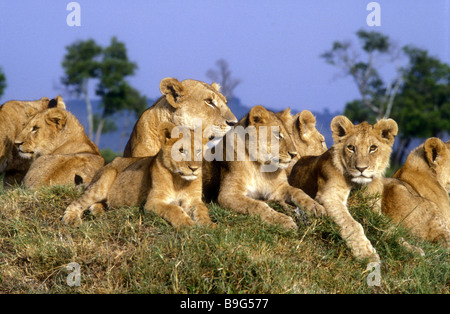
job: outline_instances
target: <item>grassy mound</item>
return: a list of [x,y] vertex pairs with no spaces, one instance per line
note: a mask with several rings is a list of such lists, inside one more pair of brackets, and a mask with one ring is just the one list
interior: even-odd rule
[[[369,239],[377,250],[382,260],[379,285],[369,286],[366,280],[371,271],[366,264],[355,260],[339,235],[337,225],[328,218],[309,217],[299,220],[299,230],[291,231],[264,223],[256,217],[241,215],[212,203],[208,205],[212,219],[217,223],[217,228],[195,227],[177,231],[164,220],[137,207],[113,209],[98,217],[85,215],[82,227],[75,229],[63,225],[60,220],[67,205],[82,194],[82,189],[68,186],[57,186],[33,191],[20,188],[0,192],[0,293],[253,293],[287,294],[294,293],[449,293],[449,257],[447,249],[417,239],[385,217],[372,212],[373,199],[365,198],[358,193],[352,194],[349,201],[351,213],[363,226]],[[401,236],[411,244],[421,247],[425,253],[424,257],[408,251],[398,243]],[[69,285],[67,280],[74,270],[66,267],[73,262],[79,265],[80,285]],[[277,204],[271,204],[275,209],[284,210]],[[289,209],[286,213],[294,215]]]

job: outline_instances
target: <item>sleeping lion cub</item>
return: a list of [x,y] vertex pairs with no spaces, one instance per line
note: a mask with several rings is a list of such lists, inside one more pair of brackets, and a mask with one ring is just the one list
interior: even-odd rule
[[446,247],[450,248],[450,209],[448,192],[450,194],[450,141],[444,142],[437,138],[429,138],[421,145],[411,152],[403,166],[394,174],[393,178],[386,179],[382,202],[382,210],[395,221],[402,224],[418,236],[430,241],[441,241]]
[[303,157],[296,163],[289,177],[290,184],[303,190],[325,207],[327,214],[340,226],[340,234],[350,248],[354,256],[358,258],[368,258],[373,261],[379,261],[379,257],[372,245],[365,235],[362,226],[351,216],[346,205],[352,187],[370,184],[375,184],[374,192],[380,187],[385,170],[388,166],[392,146],[398,131],[397,123],[391,119],[382,119],[372,126],[366,122],[355,125],[347,118],[343,116],[336,116],[331,123],[331,127],[334,145],[322,155]]
[[89,208],[94,215],[102,211],[105,203],[107,207],[138,206],[144,203],[146,211],[153,211],[167,220],[176,228],[193,225],[195,220],[198,224],[212,225],[207,208],[202,201],[202,181],[201,177],[202,171],[202,144],[194,143],[193,131],[180,127],[176,129],[184,131],[181,139],[172,135],[175,126],[171,123],[167,122],[160,125],[159,136],[162,148],[155,157],[116,158],[109,164],[100,169],[82,196],[68,206],[64,214],[63,221],[67,224],[75,226],[80,224],[83,211]]

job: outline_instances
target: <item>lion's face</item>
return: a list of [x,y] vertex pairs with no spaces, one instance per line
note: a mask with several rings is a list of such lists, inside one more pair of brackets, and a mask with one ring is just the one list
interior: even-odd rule
[[201,120],[204,136],[209,138],[214,137],[218,138],[223,137],[230,128],[237,123],[237,120],[227,105],[227,100],[220,92],[220,87],[215,82],[210,85],[203,82],[188,79],[181,82],[173,78],[166,78],[161,81],[160,90],[172,107],[176,110],[173,116],[173,123],[193,129],[198,126],[196,123]]
[[276,113],[277,117],[281,119],[292,139],[294,145],[298,154],[297,158],[293,158],[296,160],[303,156],[316,156],[320,155],[326,151],[327,147],[324,136],[316,129],[316,119],[310,111],[304,110],[294,116],[291,115],[289,107],[281,112]]
[[339,116],[332,119],[331,126],[335,143],[333,162],[352,182],[362,184],[370,183],[374,178],[381,177],[388,166],[392,146],[398,130],[396,122],[391,119],[382,119],[373,126],[365,122],[358,125],[354,125],[345,116]]
[[172,173],[178,175],[182,180],[192,181],[201,176],[202,166],[202,157],[203,147],[206,143],[206,139],[202,137],[201,132],[195,134],[194,131],[184,127],[176,126],[168,122],[165,122],[160,127],[160,138],[162,146],[161,149],[163,165]]
[[[285,126],[275,113],[267,110],[261,106],[255,106],[250,111],[248,115],[248,127],[255,127],[256,132],[257,156],[253,156],[259,163],[267,165],[270,164],[275,165],[281,169],[286,169],[289,165],[292,159],[297,156],[297,152],[291,137]],[[251,153],[251,147],[247,146],[250,151]]]
[[15,139],[15,144],[19,152],[20,156],[27,159],[36,158],[42,155],[49,154],[56,146],[58,136],[65,126],[67,120],[67,116],[65,110],[58,108],[52,108],[37,113],[29,118],[25,124],[23,129]]

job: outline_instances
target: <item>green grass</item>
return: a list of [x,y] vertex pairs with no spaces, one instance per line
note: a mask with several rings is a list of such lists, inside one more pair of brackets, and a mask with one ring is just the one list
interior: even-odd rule
[[[379,253],[382,260],[380,286],[368,287],[366,279],[370,271],[366,270],[366,264],[355,260],[339,235],[337,226],[328,218],[309,217],[306,222],[299,223],[298,231],[291,231],[261,222],[258,218],[239,214],[212,203],[208,205],[212,219],[217,223],[217,228],[195,227],[177,231],[164,220],[137,207],[110,210],[97,218],[86,214],[82,226],[76,229],[63,225],[60,220],[67,205],[82,194],[81,188],[59,186],[32,191],[20,188],[0,192],[0,293],[256,293],[284,294],[299,293],[449,293],[449,252],[438,245],[420,241],[401,228],[391,229],[395,225],[386,218],[371,211],[373,200],[354,193],[350,199],[350,209],[356,219],[362,223],[367,235]],[[66,280],[71,271],[65,268],[71,261],[80,264],[81,286],[69,286]],[[426,252],[424,257],[407,252],[397,241],[399,237],[404,237],[412,244],[420,246]],[[271,205],[281,210],[278,204]]]

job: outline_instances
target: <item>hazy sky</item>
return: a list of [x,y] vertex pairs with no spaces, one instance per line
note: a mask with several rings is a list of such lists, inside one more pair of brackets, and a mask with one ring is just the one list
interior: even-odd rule
[[[296,109],[320,110],[326,107],[341,111],[345,103],[358,97],[355,85],[349,77],[339,78],[337,69],[325,63],[319,56],[337,40],[351,40],[357,45],[355,34],[359,29],[379,31],[387,35],[400,46],[411,44],[428,51],[443,61],[450,63],[449,0],[400,0],[378,1],[381,9],[381,27],[369,27],[366,22],[368,1],[360,0],[333,1],[307,0],[172,0],[168,1],[144,0],[79,0],[81,11],[81,26],[69,27],[66,22],[68,0],[0,0],[0,64],[7,77],[7,87],[0,103],[13,99],[36,99],[43,96],[52,97],[59,93],[66,98],[70,97],[61,87],[60,79],[63,75],[61,64],[67,46],[76,40],[92,38],[105,47],[113,36],[126,43],[130,59],[138,64],[139,70],[129,82],[150,98],[160,97],[159,82],[163,77],[190,78],[209,82],[205,72],[214,66],[217,59],[223,58],[227,60],[235,77],[243,80],[234,93],[248,106],[259,104],[281,109],[289,106]],[[389,67],[385,65],[384,71],[389,75]]]

